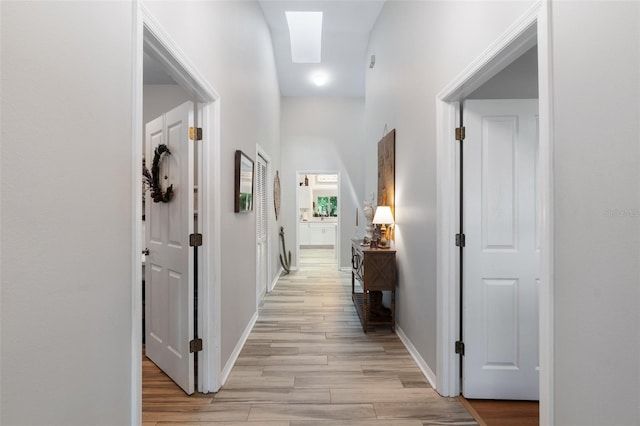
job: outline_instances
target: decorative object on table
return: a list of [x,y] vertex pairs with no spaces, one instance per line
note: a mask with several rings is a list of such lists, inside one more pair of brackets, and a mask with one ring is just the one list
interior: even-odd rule
[[281,201],[281,188],[279,175],[277,170],[276,173],[274,180],[274,203],[275,219],[278,220],[280,211]]
[[389,248],[389,230],[394,223],[393,215],[389,206],[378,206],[376,209],[375,215],[373,220],[373,224],[380,225],[380,230],[381,236],[380,241],[379,248]]
[[[164,155],[165,157],[172,155],[166,144],[160,144],[155,149],[151,171],[150,173],[145,164],[143,162],[143,175],[144,177],[143,182],[151,191],[151,198],[155,203],[162,202],[166,203],[172,200],[173,193],[173,186],[172,184],[167,187],[166,191],[163,191],[160,182],[160,162]],[[165,175],[163,179],[168,180],[168,176]]]
[[285,243],[285,236],[283,227],[281,225],[280,231],[280,235],[282,250],[283,253],[279,255],[280,262],[286,274],[290,273],[291,261],[291,250],[287,253]]
[[[384,135],[382,139],[378,142],[378,206],[390,206],[392,216],[395,217],[395,140],[396,130],[394,129]],[[394,240],[393,230],[388,237],[392,240]]]
[[234,203],[234,212],[238,213],[252,211],[253,207],[253,178],[254,164],[253,160],[240,150],[235,151],[235,180]]
[[372,222],[374,215],[374,211],[373,202],[374,196],[372,192],[370,195],[370,199],[364,201],[364,206],[363,213],[367,222],[366,221],[365,236],[365,240],[371,240],[373,237],[373,227]]

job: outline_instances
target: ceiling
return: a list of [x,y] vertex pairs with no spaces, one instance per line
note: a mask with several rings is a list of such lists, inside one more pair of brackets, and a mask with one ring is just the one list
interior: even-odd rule
[[[371,61],[365,56],[370,32],[384,4],[384,0],[259,0],[267,22],[270,27],[281,94],[283,96],[334,96],[363,97],[365,92],[365,73]],[[322,36],[322,58],[320,64],[301,64],[292,62],[288,27],[284,11],[323,11]],[[312,83],[311,76],[320,71],[325,72],[328,76],[328,82],[319,88]]]
[[[271,31],[276,67],[282,96],[314,96],[363,97],[365,92],[365,74],[371,59],[366,57],[369,34],[380,12],[385,0],[260,0],[259,2]],[[301,64],[292,62],[288,27],[284,11],[323,11],[323,19],[321,64]],[[144,58],[144,84],[177,84],[153,57],[145,53]],[[311,82],[311,76],[319,71],[324,71],[328,76],[328,82],[320,88]]]

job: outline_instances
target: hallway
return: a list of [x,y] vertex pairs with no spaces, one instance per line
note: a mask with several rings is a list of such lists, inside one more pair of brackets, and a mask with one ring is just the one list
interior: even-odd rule
[[326,425],[379,426],[464,425],[475,425],[475,422],[458,400],[440,397],[430,386],[399,339],[385,327],[364,334],[351,301],[349,273],[337,271],[332,250],[301,250],[301,269],[281,278],[273,292],[266,296],[260,309],[259,317],[225,385],[217,394],[186,396],[148,360],[143,361],[143,423],[148,426],[172,423],[279,426],[316,426]]

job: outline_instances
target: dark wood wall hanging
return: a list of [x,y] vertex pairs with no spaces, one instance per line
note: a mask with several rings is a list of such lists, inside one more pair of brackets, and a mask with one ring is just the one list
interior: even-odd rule
[[[380,206],[389,206],[395,220],[395,137],[396,131],[394,128],[382,138],[378,143],[378,195],[377,204]],[[393,240],[393,232],[391,236]]]

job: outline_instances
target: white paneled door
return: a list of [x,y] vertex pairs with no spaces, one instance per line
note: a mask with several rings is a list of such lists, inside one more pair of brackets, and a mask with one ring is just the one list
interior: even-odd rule
[[194,354],[190,352],[189,343],[194,334],[194,250],[189,244],[189,237],[194,231],[194,175],[193,171],[194,157],[193,143],[189,139],[189,127],[193,125],[194,104],[187,102],[150,122],[145,126],[146,165],[151,171],[155,148],[164,143],[170,149],[170,155],[163,155],[159,163],[160,184],[163,190],[172,184],[174,195],[170,202],[153,202],[149,191],[146,195],[145,209],[146,223],[146,246],[150,253],[146,256],[145,276],[145,318],[146,334],[145,339],[146,355],[188,394],[194,393]]
[[463,260],[463,335],[465,353],[463,357],[463,395],[467,398],[492,399],[539,400],[538,313],[539,271],[539,244],[538,125],[538,100],[508,100],[470,101],[464,102],[464,122],[466,129],[466,137],[463,143],[464,157],[464,195],[463,226],[466,239]]

